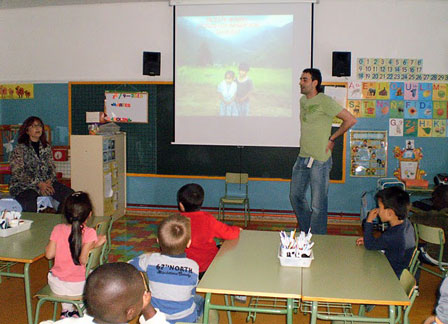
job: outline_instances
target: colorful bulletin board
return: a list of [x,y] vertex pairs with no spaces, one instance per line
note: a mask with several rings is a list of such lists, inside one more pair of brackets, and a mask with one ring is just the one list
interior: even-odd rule
[[109,91],[105,91],[105,110],[108,120],[118,123],[148,123],[148,92],[131,92]]
[[448,137],[447,127],[448,111],[448,83],[385,81],[380,81],[376,82],[372,81],[354,81],[348,83],[347,90],[347,109],[357,118],[371,118],[382,119],[389,124],[389,136],[426,137]]
[[387,131],[360,131],[350,130],[350,137],[351,161],[350,176],[357,177],[385,177],[387,174]]

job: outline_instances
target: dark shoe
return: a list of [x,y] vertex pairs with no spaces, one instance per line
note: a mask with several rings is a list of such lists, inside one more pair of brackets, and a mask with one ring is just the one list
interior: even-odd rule
[[69,317],[78,318],[80,317],[79,312],[76,310],[73,311],[68,313],[68,315]]
[[69,312],[70,311],[64,310],[61,312],[60,319],[60,320],[70,317]]

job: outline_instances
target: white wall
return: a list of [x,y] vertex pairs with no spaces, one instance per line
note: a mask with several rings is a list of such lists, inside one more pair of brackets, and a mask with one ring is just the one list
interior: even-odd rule
[[[173,9],[166,2],[157,2],[55,6],[15,9],[0,9],[0,82],[40,82],[56,82],[102,80],[116,80],[171,81],[173,73],[173,35]],[[143,51],[161,52],[161,77],[142,76],[142,61]]]
[[[169,6],[167,1],[151,2],[55,6],[15,9],[0,9],[0,82],[28,81],[55,82],[101,80],[116,80],[173,81],[173,8]],[[423,73],[448,73],[448,0],[320,0],[315,9],[314,65],[322,70],[325,81],[344,81],[344,79],[331,77],[332,51],[352,51],[352,80],[355,74],[357,57],[424,58]],[[142,76],[142,51],[158,51],[162,52],[161,77]]]
[[448,1],[444,0],[320,0],[315,7],[315,25],[314,66],[321,69],[324,76],[325,81],[345,81],[345,78],[332,78],[332,51],[352,51],[352,75],[350,79],[355,79],[356,71],[356,58],[367,57],[398,58],[423,58],[423,73],[448,73]]

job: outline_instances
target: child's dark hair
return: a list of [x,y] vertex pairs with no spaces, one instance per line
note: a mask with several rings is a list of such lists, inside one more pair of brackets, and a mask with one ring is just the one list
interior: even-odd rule
[[89,216],[92,210],[92,204],[88,194],[80,191],[73,193],[69,196],[65,200],[63,209],[65,217],[68,223],[72,226],[71,232],[69,238],[69,242],[72,259],[75,265],[80,265],[79,258],[81,253],[82,245],[82,233],[84,226],[85,222]]
[[316,81],[315,80],[318,82],[316,88],[317,92],[323,92],[323,90],[321,86],[322,81],[322,77],[321,73],[319,69],[311,68],[306,68],[308,69],[304,69],[302,73],[309,73],[311,76],[312,81]]
[[178,207],[181,202],[184,207],[186,212],[198,211],[203,204],[204,196],[204,189],[198,184],[193,183],[182,186],[178,191],[177,196]]
[[191,238],[191,227],[189,218],[179,214],[175,214],[170,216],[163,220],[159,226],[157,235],[160,247],[163,254],[170,255],[178,255],[184,253],[185,250]]
[[239,66],[239,70],[248,72],[249,70],[249,64],[245,63],[241,63]]
[[234,79],[235,75],[234,71],[230,70],[229,70],[225,72],[225,76],[224,76],[225,78],[230,77],[233,79]]
[[100,266],[93,271],[87,278],[83,294],[83,300],[88,314],[98,320],[109,323],[115,323],[119,320],[122,320],[130,306],[135,305],[139,303],[145,290],[143,279],[138,270],[130,264],[121,262],[115,263],[107,263]]
[[435,188],[432,194],[433,209],[439,211],[443,209],[448,208],[448,185],[438,184]]
[[18,139],[19,140],[17,140],[19,144],[25,144],[29,146],[30,145],[30,141],[29,136],[27,132],[29,127],[31,127],[35,121],[39,122],[42,126],[42,133],[39,140],[45,148],[48,144],[46,136],[45,127],[45,126],[43,122],[39,117],[35,116],[30,116],[24,121],[19,130]]
[[375,198],[381,201],[385,209],[392,209],[400,220],[407,218],[408,213],[410,206],[410,198],[408,193],[401,188],[397,186],[393,186],[381,190],[376,194]]

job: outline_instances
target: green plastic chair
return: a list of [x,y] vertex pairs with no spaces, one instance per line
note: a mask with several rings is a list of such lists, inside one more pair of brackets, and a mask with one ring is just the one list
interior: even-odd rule
[[[397,307],[397,317],[395,323],[410,324],[409,319],[409,314],[416,298],[418,295],[418,291],[415,278],[408,269],[404,269],[400,277],[400,283],[410,300],[410,305],[403,307]],[[388,323],[388,318],[383,319],[363,316],[358,314],[358,316],[353,316],[353,319],[337,320],[333,320],[331,324],[349,324],[382,323]]]
[[[36,307],[35,324],[39,324],[39,315],[41,306],[46,302],[54,302],[54,307],[52,320],[55,321],[57,314],[57,303],[69,303],[74,305],[78,309],[79,314],[83,314],[84,308],[82,295],[76,296],[64,296],[58,295],[52,292],[48,283],[45,287],[38,291],[34,297],[38,298],[37,306]],[[101,246],[93,249],[89,253],[88,261],[86,267],[86,279],[90,272],[100,265],[102,255],[105,248],[106,243]],[[104,225],[109,225],[109,222],[104,222]]]
[[[220,198],[219,205],[218,219],[224,220],[225,214],[225,205],[240,205],[244,206],[244,226],[247,227],[247,221],[251,222],[250,221],[250,210],[248,192],[248,180],[249,178],[247,173],[233,173],[227,172],[225,179],[225,191],[224,196]],[[241,195],[234,194],[231,190],[237,186],[239,186],[238,191],[240,191]],[[244,189],[241,189],[241,186],[244,186]]]
[[438,256],[433,259],[437,259],[437,265],[441,273],[437,272],[432,269],[421,264],[418,265],[419,268],[432,274],[442,278],[446,277],[448,274],[448,267],[444,266],[442,260],[444,251],[445,237],[443,228],[433,227],[421,224],[414,224],[416,234],[417,238],[425,242],[434,244],[439,245],[439,251]]
[[101,252],[100,265],[107,263],[109,254],[111,250],[111,237],[110,239],[113,222],[113,221],[112,217],[108,217],[108,219],[104,221],[100,222],[96,225],[96,229],[97,235],[105,235],[106,237],[106,241]]

